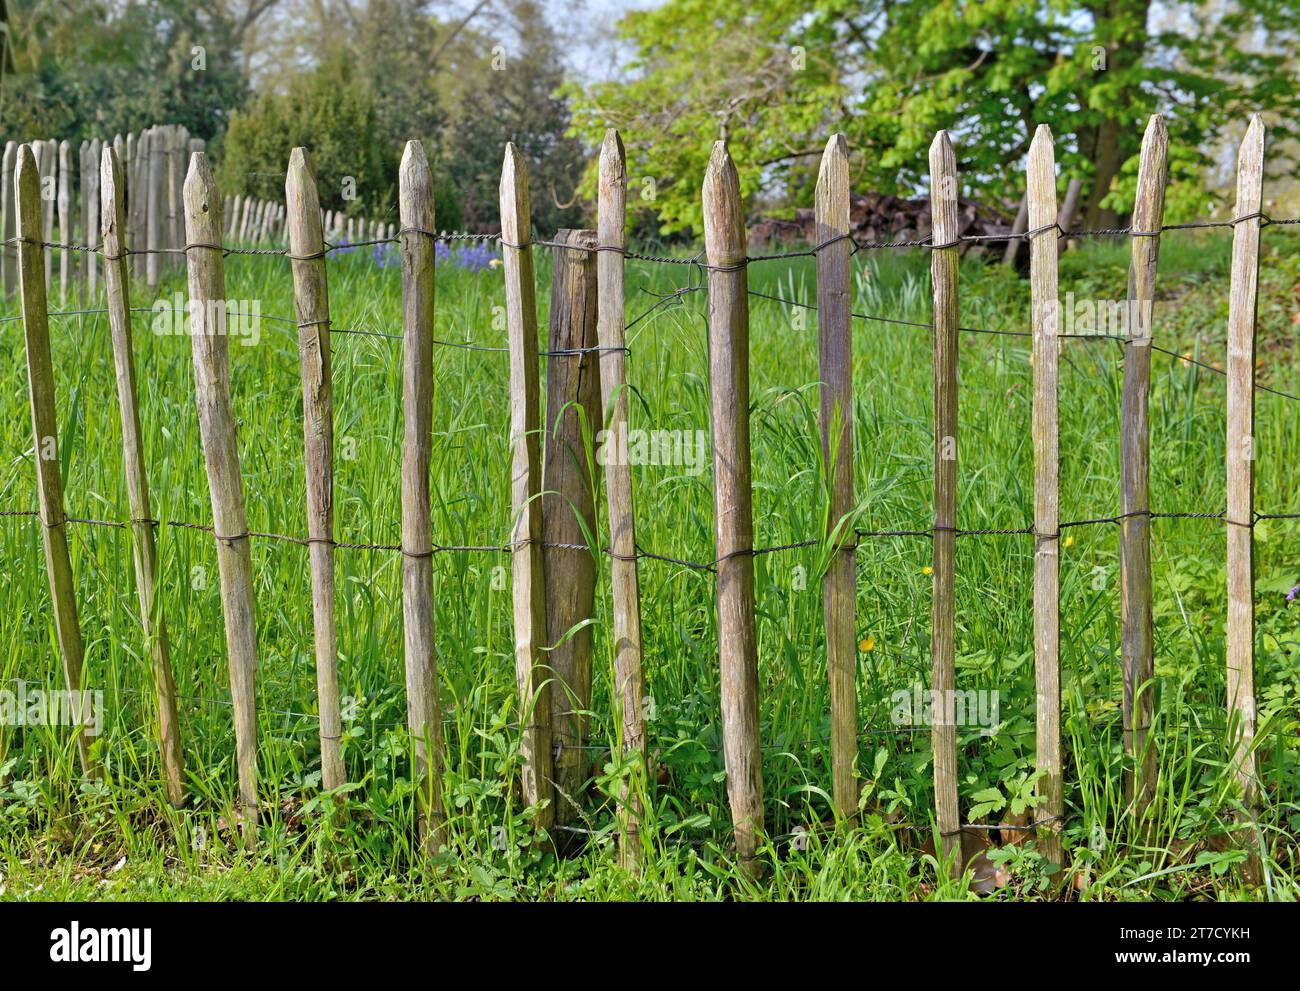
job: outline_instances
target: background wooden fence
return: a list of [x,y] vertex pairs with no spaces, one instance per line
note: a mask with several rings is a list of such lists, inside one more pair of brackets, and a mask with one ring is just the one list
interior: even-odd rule
[[[858,812],[854,554],[859,539],[919,536],[933,541],[931,717],[936,823],[951,870],[960,874],[954,619],[955,539],[987,532],[1027,534],[1035,543],[1033,598],[1039,806],[1032,828],[1045,858],[1060,864],[1064,809],[1060,714],[1059,547],[1063,528],[1094,523],[1122,526],[1123,729],[1135,812],[1151,800],[1154,772],[1150,519],[1217,514],[1151,512],[1148,488],[1151,320],[1168,169],[1164,122],[1153,116],[1145,134],[1132,228],[1119,232],[1066,232],[1060,227],[1052,134],[1040,126],[1028,155],[1025,221],[1007,236],[966,236],[958,221],[956,155],[945,131],[929,151],[933,230],[918,240],[861,246],[849,235],[849,156],[842,135],[828,141],[816,188],[816,244],[809,250],[749,258],[737,174],[725,143],[716,144],[703,181],[704,257],[690,263],[707,270],[716,558],[694,565],[716,573],[723,747],[738,861],[757,877],[765,828],[753,556],[782,548],[755,548],[750,466],[748,265],[811,253],[816,259],[822,442],[830,509],[826,534],[802,543],[825,549],[824,606],[831,707],[832,795],[838,817]],[[166,626],[156,604],[157,558],[136,392],[129,286],[132,278],[156,285],[170,263],[187,261],[197,401],[220,572],[244,824],[257,819],[256,639],[248,528],[222,315],[226,253],[279,254],[292,263],[304,405],[304,449],[310,558],[324,787],[343,785],[335,629],[332,386],[327,258],[349,240],[400,245],[403,298],[402,586],[407,701],[422,832],[429,850],[441,842],[443,745],[433,615],[433,540],[428,479],[432,441],[435,222],[430,169],[420,143],[408,143],[400,165],[400,228],[322,213],[310,155],[298,148],[288,163],[284,204],[221,197],[203,148],[175,127],[84,146],[76,185],[66,143],[8,144],[4,158],[5,286],[21,290],[43,535],[59,647],[70,689],[85,681],[57,452],[46,458],[57,434],[46,297],[57,247],[61,291],[75,275],[93,298],[101,263],[117,376],[141,616],[157,687],[158,731],[169,800],[184,802],[182,761]],[[563,827],[576,817],[592,674],[590,630],[598,562],[582,532],[599,528],[578,412],[618,434],[629,424],[623,282],[626,259],[679,263],[629,252],[626,242],[626,163],[620,137],[611,130],[600,152],[597,231],[564,231],[544,242],[531,233],[527,166],[514,145],[507,145],[499,190],[510,367],[512,462],[512,601],[524,795],[545,827]],[[935,523],[926,531],[860,531],[853,520],[851,256],[859,250],[918,247],[932,251]],[[959,252],[975,241],[1023,241],[1031,255],[1034,494],[1032,526],[996,531],[957,528]],[[1125,339],[1120,516],[1062,523],[1059,517],[1058,359],[1062,334],[1057,279],[1058,241],[1067,235],[1127,234],[1133,242],[1128,294],[1132,312],[1148,315]],[[1233,227],[1227,380],[1227,538],[1229,723],[1235,733],[1235,770],[1248,811],[1258,797],[1252,745],[1255,735],[1252,526],[1263,517],[1253,506],[1255,325],[1260,230],[1272,221],[1261,213],[1264,128],[1254,117],[1241,144],[1236,208],[1230,221],[1187,225]],[[619,800],[620,854],[635,867],[645,784],[646,740],[638,561],[649,555],[636,542],[633,473],[626,463],[604,465],[608,530],[598,537],[611,573],[617,745],[635,769]],[[555,251],[546,356],[547,402],[543,420],[533,248]],[[57,169],[60,242],[53,240],[51,201],[40,190]],[[80,753],[86,773],[97,772],[83,732]],[[73,220],[73,191],[79,187],[81,216]]]

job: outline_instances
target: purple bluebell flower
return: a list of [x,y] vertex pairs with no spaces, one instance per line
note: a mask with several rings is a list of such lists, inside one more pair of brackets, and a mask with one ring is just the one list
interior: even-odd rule
[[396,262],[396,255],[395,246],[390,243],[382,243],[374,245],[372,256],[378,268],[383,269]]
[[495,256],[490,245],[485,242],[480,242],[462,248],[455,262],[458,266],[470,272],[478,272],[489,267]]
[[344,235],[335,246],[335,251],[340,254],[347,254],[356,250],[356,246],[352,244],[350,240]]
[[1300,584],[1290,589],[1286,596],[1286,600],[1289,604],[1294,601],[1300,593]]

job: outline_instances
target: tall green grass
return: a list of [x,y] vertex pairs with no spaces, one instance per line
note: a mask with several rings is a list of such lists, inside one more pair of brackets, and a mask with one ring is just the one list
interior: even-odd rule
[[[321,816],[307,550],[266,539],[253,541],[259,640],[259,763],[268,810],[257,851],[240,850],[225,820],[234,799],[234,750],[214,547],[209,533],[161,526],[162,606],[170,629],[192,802],[185,812],[165,808],[152,733],[152,690],[135,605],[129,534],[87,525],[70,529],[89,685],[105,692],[104,783],[82,783],[66,730],[0,727],[0,881],[13,897],[962,898],[973,889],[933,871],[928,732],[903,732],[891,721],[891,693],[929,684],[929,542],[917,538],[864,539],[858,552],[860,774],[867,782],[861,821],[833,826],[821,595],[814,546],[755,557],[769,878],[757,887],[732,870],[720,735],[712,574],[652,559],[640,564],[654,764],[644,874],[635,879],[614,866],[611,800],[622,769],[594,748],[584,851],[564,860],[537,843],[533,812],[520,805],[507,555],[454,552],[435,556],[439,672],[448,725],[449,851],[430,863],[415,847],[404,722],[400,556],[380,551],[338,551],[340,681],[346,700],[349,816]],[[990,851],[1002,872],[994,896],[1107,898],[1297,897],[1295,832],[1300,823],[1300,693],[1294,619],[1283,596],[1300,578],[1291,522],[1259,525],[1258,663],[1265,889],[1242,889],[1224,700],[1224,541],[1218,520],[1153,521],[1160,791],[1147,817],[1136,822],[1123,799],[1117,527],[1078,526],[1063,544],[1061,609],[1068,878],[1050,877],[1026,846]],[[998,822],[1006,804],[1033,788],[1032,539],[995,534],[958,541],[958,687],[999,691],[999,732],[959,735],[963,819]],[[861,529],[920,529],[931,525],[931,355],[928,329],[863,319],[854,321],[854,454]],[[305,534],[301,401],[293,321],[289,269],[281,258],[230,256],[227,297],[261,301],[261,342],[229,350],[251,529]],[[818,463],[816,314],[757,297],[751,300],[754,499],[759,546],[818,537],[823,508]],[[446,545],[503,544],[510,533],[507,354],[445,346],[435,350],[434,542]],[[1032,521],[1029,343],[1022,337],[967,334],[960,341],[960,527],[1020,528]],[[335,332],[337,530],[340,541],[399,542],[400,340]],[[55,318],[52,332],[69,514],[127,519],[108,327],[102,315]],[[1157,353],[1152,383],[1152,503],[1159,512],[1223,509],[1224,380],[1213,372]],[[136,356],[154,511],[158,519],[206,522],[211,513],[194,408],[189,339],[150,333],[147,313],[136,313]],[[1112,341],[1065,341],[1060,389],[1063,520],[1118,513],[1120,347]],[[707,298],[694,291],[636,323],[629,335],[633,427],[708,431]],[[59,687],[58,667],[37,523],[0,517],[0,679]],[[1208,363],[1222,362],[1229,243],[1197,232],[1163,244],[1156,340]],[[639,543],[648,550],[701,563],[713,559],[711,473],[644,465],[634,469]],[[21,323],[0,323],[0,511],[36,506]],[[360,249],[329,261],[334,328],[400,336],[400,274]],[[501,273],[439,265],[437,339],[504,348]],[[1262,511],[1300,510],[1300,404],[1259,393],[1257,503]],[[1288,347],[1298,259],[1294,240],[1270,231],[1261,309],[1262,383],[1296,392],[1300,372]],[[929,319],[928,257],[885,251],[856,257],[854,311],[922,323]],[[1028,286],[1015,274],[971,258],[962,264],[961,324],[974,329],[1027,330]],[[1061,286],[1081,297],[1123,298],[1128,254],[1123,246],[1094,245],[1064,258]],[[607,567],[600,562],[592,747],[613,742]],[[695,268],[628,262],[628,321],[695,278]],[[798,302],[815,302],[813,263],[795,259],[751,265],[751,289]],[[546,327],[550,259],[539,251],[539,326]]]

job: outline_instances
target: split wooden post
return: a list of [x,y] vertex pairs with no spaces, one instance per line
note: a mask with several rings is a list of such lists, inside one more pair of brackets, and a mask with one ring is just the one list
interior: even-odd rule
[[92,750],[96,738],[92,711],[85,711],[82,678],[84,647],[76,606],[74,579],[68,547],[62,477],[58,449],[58,429],[49,331],[44,256],[41,244],[41,177],[32,147],[26,144],[18,150],[15,173],[19,275],[40,515],[48,582],[57,638],[73,715],[79,728],[75,741],[83,774],[97,778],[101,771]]
[[1167,178],[1167,131],[1162,116],[1152,114],[1143,139],[1132,225],[1133,232],[1127,296],[1130,327],[1124,346],[1121,435],[1121,517],[1120,574],[1124,741],[1126,753],[1136,761],[1128,776],[1128,790],[1136,815],[1141,816],[1153,797],[1158,766],[1156,741],[1148,736],[1154,716],[1154,685],[1152,587],[1149,481],[1149,402],[1155,287],[1160,240],[1158,233],[1162,226]]
[[703,187],[704,236],[708,268],[710,385],[714,467],[717,592],[723,749],[738,861],[751,878],[764,873],[756,851],[764,825],[762,760],[760,745],[753,547],[752,480],[749,414],[749,314],[747,290],[746,234],[737,172],[724,140],[714,144]]
[[66,246],[77,242],[72,230],[72,211],[73,179],[70,143],[66,139],[58,144],[58,174],[57,207],[59,230],[59,242],[64,245],[59,251],[59,289],[61,298],[66,299],[73,252]]
[[298,328],[298,343],[303,394],[306,496],[317,677],[322,776],[322,786],[329,791],[347,783],[342,754],[342,733],[336,637],[336,595],[334,545],[333,441],[333,398],[329,301],[323,238],[319,218],[318,195],[313,166],[305,148],[292,150],[286,177],[286,198],[290,213],[290,250]]
[[1043,800],[1036,810],[1036,818],[1044,824],[1038,828],[1039,851],[1047,862],[1060,866],[1063,795],[1060,729],[1059,601],[1059,437],[1058,406],[1059,312],[1056,183],[1053,137],[1048,125],[1038,126],[1028,157],[1029,230],[1038,230],[1031,243],[1033,405],[1032,418],[1035,475],[1034,496],[1035,557],[1033,598],[1037,708],[1036,723],[1037,769],[1044,773],[1037,786]]
[[13,240],[17,230],[14,189],[14,171],[19,145],[11,140],[6,143],[0,173],[0,213],[3,242],[0,272],[5,299],[11,299],[17,288],[17,247]]
[[939,131],[929,150],[933,226],[931,260],[934,330],[933,353],[934,423],[934,531],[932,537],[932,618],[931,727],[936,818],[951,876],[960,877],[964,869],[961,846],[955,713],[955,588],[958,458],[958,370],[959,278],[957,170],[955,154],[947,131]]
[[129,295],[129,278],[122,234],[125,228],[121,167],[111,143],[104,145],[98,185],[102,200],[100,208],[107,304],[113,348],[133,546],[133,556],[142,626],[151,661],[157,701],[158,735],[167,799],[175,808],[184,805],[184,763],[177,710],[176,693],[166,627],[156,593],[159,568],[154,520],[152,516],[138,404]]
[[[82,139],[78,153],[78,172],[81,183],[80,194],[77,199],[78,209],[74,216],[73,223],[79,245],[89,247],[96,243],[93,239],[94,218],[99,208],[98,198],[93,200],[88,196],[91,174],[98,175],[97,163],[92,164],[90,158],[90,141]],[[78,269],[78,276],[80,283],[79,296],[84,302],[87,292],[89,275],[87,262],[92,261],[95,256],[92,252],[85,251]]]
[[587,536],[596,533],[595,490],[584,435],[590,437],[600,419],[600,390],[597,342],[596,231],[562,229],[555,234],[555,246],[549,321],[542,507],[542,532],[548,633],[556,643],[548,658],[556,680],[552,688],[552,733],[554,752],[555,822],[570,824],[581,814],[578,797],[587,779],[586,732],[592,692],[592,641],[590,621],[594,618],[596,563]]
[[442,778],[444,757],[442,717],[439,696],[433,602],[433,552],[429,486],[434,389],[432,357],[435,308],[435,227],[433,181],[422,142],[408,141],[399,168],[399,210],[405,233],[402,246],[403,326],[403,451],[401,481],[403,569],[403,614],[405,638],[408,724],[413,740],[424,849],[435,854],[445,838]]
[[854,506],[852,434],[852,373],[850,191],[848,148],[843,133],[831,136],[822,156],[815,193],[817,316],[819,343],[820,412],[823,456],[828,505],[826,538],[838,548],[823,578],[824,617],[831,716],[832,790],[837,815],[849,818],[857,814],[859,797],[855,768],[858,752],[856,678],[856,544],[849,518]]
[[[102,177],[101,172],[101,148],[112,145],[102,145],[100,139],[94,139],[86,144],[82,173],[83,183],[84,244],[92,250],[101,240],[96,236],[97,216],[102,211],[101,198]],[[98,252],[90,250],[83,254],[83,283],[89,305],[93,305],[97,294],[98,282]],[[110,254],[120,255],[124,248],[123,235],[125,224],[123,216],[115,229],[119,248]],[[121,202],[123,192],[120,165],[114,164],[118,175],[116,196]]]
[[[146,186],[147,206],[145,238],[148,252],[145,262],[147,284],[150,289],[156,288],[161,278],[165,244],[165,213],[167,209],[165,163],[165,133],[161,128],[155,127],[146,131],[147,145],[147,156]],[[214,204],[207,204],[214,209]]]
[[[626,457],[607,458],[604,467],[611,555],[615,688],[613,696],[619,709],[616,720],[623,753],[632,759],[627,782],[619,799],[620,863],[628,869],[638,870],[641,853],[638,833],[646,769],[646,745],[642,630],[631,466]],[[626,238],[626,169],[624,148],[618,132],[612,129],[605,133],[599,162],[597,283],[602,425],[607,432],[607,443],[621,444],[629,429],[624,286]]]
[[[1227,342],[1227,425],[1226,448],[1227,612],[1226,683],[1228,718],[1234,737],[1234,769],[1248,817],[1253,817],[1259,789],[1255,763],[1256,703],[1254,685],[1254,467],[1256,454],[1255,421],[1256,326],[1265,134],[1262,118],[1253,114],[1239,150]],[[1258,830],[1249,831],[1251,850],[1245,873],[1250,882],[1259,880]]]
[[182,257],[174,252],[185,244],[182,196],[187,141],[183,136],[178,125],[168,125],[163,128],[166,154],[166,188],[165,193],[167,214],[164,239],[169,252],[165,257],[165,268],[169,270],[178,266]]
[[54,225],[57,194],[57,144],[50,139],[36,142],[41,183],[41,208],[42,222],[40,239],[44,242],[44,280],[47,299],[52,287],[53,257]]
[[554,822],[550,671],[544,651],[548,645],[542,532],[540,396],[534,274],[531,246],[530,203],[526,165],[516,145],[510,141],[506,146],[499,190],[510,363],[513,527],[511,549],[516,678],[522,728],[521,745],[525,762],[522,774],[523,798],[528,805],[543,804],[537,823],[547,829]]
[[[213,513],[213,530],[216,543],[235,726],[240,799],[246,838],[251,839],[258,819],[256,693],[257,652],[251,554],[234,414],[231,401],[223,254],[220,247],[221,199],[206,155],[193,157],[183,191],[187,241],[196,246],[186,252],[191,313],[191,334],[198,414]],[[151,233],[161,234],[151,219]],[[161,153],[154,160],[161,164]]]

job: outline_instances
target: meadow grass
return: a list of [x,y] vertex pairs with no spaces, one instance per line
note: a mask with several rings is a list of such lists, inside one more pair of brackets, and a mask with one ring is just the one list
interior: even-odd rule
[[[953,883],[934,870],[929,734],[895,725],[891,693],[929,684],[929,542],[916,538],[864,539],[857,553],[861,819],[835,826],[829,804],[829,719],[817,546],[755,557],[767,831],[767,879],[754,885],[733,868],[720,740],[716,624],[711,573],[651,559],[640,563],[653,768],[641,877],[616,867],[611,799],[625,770],[594,748],[581,851],[564,859],[538,840],[534,811],[521,806],[507,554],[449,553],[434,556],[441,693],[447,719],[449,848],[431,861],[416,852],[404,722],[400,556],[382,551],[338,551],[338,629],[349,785],[344,818],[322,814],[307,551],[294,543],[252,541],[258,620],[259,761],[266,811],[255,851],[241,849],[226,822],[235,797],[234,743],[212,536],[165,523],[211,519],[195,406],[189,339],[150,333],[148,313],[134,314],[142,422],[162,559],[161,591],[182,711],[190,807],[165,807],[152,725],[153,692],[136,607],[128,532],[84,525],[70,528],[89,687],[104,691],[106,781],[82,782],[67,730],[0,727],[0,885],[6,898],[914,899],[974,896],[972,875]],[[1050,877],[1028,843],[988,851],[998,874],[991,898],[1296,898],[1300,781],[1300,676],[1286,590],[1300,582],[1290,521],[1257,526],[1260,818],[1265,887],[1243,888],[1224,698],[1224,536],[1220,520],[1153,521],[1159,791],[1142,821],[1128,812],[1123,791],[1117,526],[1074,527],[1063,542],[1061,607],[1067,872]],[[337,539],[360,543],[398,543],[401,426],[400,339],[401,299],[399,270],[359,249],[330,258],[332,324],[334,347]],[[1032,537],[994,534],[958,541],[957,685],[1000,693],[997,734],[959,733],[962,821],[996,823],[1033,788],[1034,712],[1031,605]],[[250,528],[304,535],[303,439],[295,325],[288,264],[281,258],[228,257],[227,297],[261,301],[261,340],[229,348]],[[760,547],[819,537],[824,503],[818,451],[816,313],[753,297],[751,371],[755,522]],[[854,320],[854,457],[861,529],[922,529],[931,525],[931,348],[928,328]],[[434,543],[499,546],[510,534],[507,354],[437,347],[432,487]],[[961,335],[959,527],[1024,528],[1033,520],[1029,349],[1025,337],[970,334]],[[109,335],[102,314],[51,321],[68,513],[79,518],[128,519]],[[1151,496],[1156,511],[1217,513],[1224,505],[1224,379],[1209,369],[1158,353],[1153,356]],[[1062,520],[1118,514],[1121,346],[1110,340],[1063,341],[1061,392]],[[636,323],[629,333],[633,428],[709,431],[705,293],[689,292]],[[1224,363],[1229,240],[1191,231],[1162,245],[1156,341],[1211,365]],[[61,687],[37,521],[0,517],[0,681]],[[713,560],[711,471],[648,465],[634,468],[639,543],[645,550],[694,561]],[[0,511],[37,505],[21,323],[0,322]],[[1300,240],[1269,230],[1260,308],[1260,384],[1296,393],[1300,372],[1292,348]],[[1258,396],[1257,505],[1262,512],[1300,511],[1300,404],[1263,391]],[[467,271],[439,265],[437,339],[504,348],[500,270]],[[923,323],[929,319],[928,256],[885,252],[855,257],[854,311]],[[1027,281],[971,258],[962,263],[961,325],[1021,332],[1029,327]],[[1081,298],[1123,298],[1128,246],[1093,243],[1063,259],[1061,287]],[[592,744],[613,743],[607,560],[599,565]],[[677,288],[700,284],[698,268],[628,262],[629,322]],[[754,263],[750,288],[792,301],[816,302],[811,260]],[[539,250],[539,326],[546,325],[551,260]],[[132,305],[147,308],[153,297],[137,286]],[[159,292],[184,290],[179,272]]]

